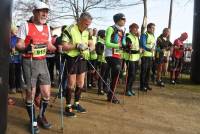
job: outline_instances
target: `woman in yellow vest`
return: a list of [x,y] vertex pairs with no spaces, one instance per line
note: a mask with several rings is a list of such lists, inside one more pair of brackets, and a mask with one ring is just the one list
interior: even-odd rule
[[[90,50],[89,62],[94,66],[92,67],[88,62],[87,66],[88,64],[87,80],[87,87],[89,88],[96,87],[95,80],[95,70],[97,67],[97,55],[95,49],[91,51]],[[89,30],[90,34],[90,40],[92,40],[95,47],[97,40],[96,33],[97,35],[97,29],[95,28],[93,29],[89,29],[90,31]]]
[[[105,74],[107,66],[107,64],[105,58],[105,51],[104,53],[105,47],[105,30],[99,30],[98,33],[98,37],[95,49],[96,49],[97,57],[97,62],[101,77],[107,82],[107,78],[105,78]],[[106,84],[102,82],[104,81],[99,77],[98,82],[98,95],[104,95],[104,92],[106,88]]]
[[129,27],[130,34],[129,32],[126,36],[126,45],[125,49],[128,54],[126,58],[127,60],[127,64],[128,74],[126,84],[126,96],[131,96],[135,95],[135,93],[133,89],[132,90],[133,83],[135,80],[137,68],[138,62],[140,58],[140,53],[138,31],[139,26],[135,23],[131,24]]
[[[92,21],[92,17],[89,13],[86,12],[82,13],[77,24],[74,24],[68,27],[63,33],[62,42],[64,52],[65,51],[67,62],[67,68],[68,74],[63,75],[67,75],[67,79],[66,98],[66,104],[65,115],[69,117],[74,117],[75,115],[76,114],[72,111],[76,111],[80,113],[86,113],[86,110],[79,103],[80,98],[81,94],[84,84],[85,73],[87,70],[87,62],[89,55],[89,48],[88,50],[89,44],[89,33],[88,28]],[[72,104],[71,106],[72,89],[73,91],[75,87],[74,102],[73,106]]]

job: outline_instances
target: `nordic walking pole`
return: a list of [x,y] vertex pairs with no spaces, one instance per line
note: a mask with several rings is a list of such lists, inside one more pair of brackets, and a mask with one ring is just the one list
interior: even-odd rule
[[[60,74],[60,82],[59,87],[61,99],[60,100],[61,109],[60,110],[61,114],[60,118],[61,124],[61,130],[63,134],[64,127],[63,114],[64,109],[63,111],[63,92],[62,94],[63,90],[62,83],[63,79],[63,75],[66,61],[65,63],[65,60],[63,66],[62,70],[59,71],[61,71]],[[60,70],[61,68],[61,62],[62,58],[60,53],[59,59],[60,65]]]
[[[87,61],[95,71],[104,84],[107,86],[108,91],[106,92],[111,92],[112,93],[112,97],[118,100],[119,99],[115,96],[114,91],[111,90],[109,84],[105,82],[105,81],[99,73],[91,63],[90,61]],[[124,107],[124,106],[120,104],[120,105],[123,109],[124,112],[128,112],[127,111]]]
[[[74,62],[70,70],[67,74],[67,76],[71,73],[73,68],[77,62],[77,61],[83,57],[79,56],[78,56]],[[58,97],[59,93],[57,93],[57,94],[54,98],[52,102],[53,103],[55,103],[55,102]],[[62,70],[63,70],[61,74],[62,74],[63,77],[63,75],[65,66],[64,66],[66,63],[63,65]],[[61,85],[62,87],[62,81],[60,81],[58,88],[58,90]],[[51,103],[50,107],[54,107],[53,106]],[[64,62],[67,62],[65,58]]]
[[32,93],[33,92],[32,81],[32,65],[33,57],[32,46],[31,46],[33,42],[32,38],[30,41],[30,44],[31,50],[27,52],[30,53],[30,70],[31,84],[31,124],[32,122],[31,126],[32,134],[34,134],[33,118],[34,111],[33,108],[34,103],[33,104],[33,100],[34,102]]
[[[139,75],[140,78],[138,79],[141,81],[140,77],[141,79],[141,65],[142,61],[141,60],[143,52],[144,53],[143,49],[140,49],[140,59],[138,63],[138,66],[140,66],[139,70],[140,68]],[[138,89],[138,102],[139,104],[140,94],[140,86]]]
[[111,103],[114,98],[115,96],[114,93],[115,95],[116,86],[118,82],[120,73],[120,71],[119,71],[115,82],[114,85],[114,91],[113,91],[110,89],[112,92],[112,94]]
[[111,92],[114,98],[118,100],[116,96],[115,97],[114,93],[110,88],[109,84],[105,82],[105,81],[99,73],[95,68],[90,61],[87,61],[95,71],[98,75],[99,77],[102,81],[107,87],[108,91],[106,92]]
[[127,85],[128,87],[127,83],[128,85],[128,79],[129,75],[128,77],[129,70],[130,58],[131,53],[130,55],[130,50],[128,54],[128,58],[127,62],[125,60],[126,63],[123,64],[126,64],[127,63],[126,70],[126,85],[124,90],[124,94],[122,95],[124,95],[123,100],[123,104],[125,104],[125,95],[126,89],[128,89]]

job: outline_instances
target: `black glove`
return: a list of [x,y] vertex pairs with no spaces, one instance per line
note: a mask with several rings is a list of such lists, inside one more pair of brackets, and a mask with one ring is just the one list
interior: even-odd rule
[[25,54],[26,53],[32,54],[32,50],[33,48],[32,47],[33,41],[34,40],[30,39],[30,43],[29,44],[24,50]]
[[32,52],[32,46],[29,44],[24,50],[25,53],[27,53],[31,54]]

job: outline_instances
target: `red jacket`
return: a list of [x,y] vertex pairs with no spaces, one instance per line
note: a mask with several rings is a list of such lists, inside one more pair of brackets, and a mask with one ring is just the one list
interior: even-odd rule
[[[183,40],[182,42],[179,38],[175,40],[174,43],[173,53],[173,57],[177,58],[178,59],[182,58],[184,55],[184,47]],[[177,47],[179,48],[174,48]]]

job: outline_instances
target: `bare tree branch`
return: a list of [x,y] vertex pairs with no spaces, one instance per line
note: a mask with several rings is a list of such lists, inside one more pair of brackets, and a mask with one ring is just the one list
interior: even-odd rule
[[[48,0],[48,2],[51,8],[50,13],[50,17],[49,22],[55,22],[54,20],[62,19],[67,17],[67,19],[73,19],[77,22],[79,19],[81,13],[83,12],[87,12],[91,10],[102,9],[108,10],[113,9],[121,9],[127,7],[135,6],[141,4],[142,2],[142,0],[133,0],[130,2],[126,2],[125,4],[124,0]],[[15,18],[19,20],[19,18],[22,19],[27,19],[28,14],[31,14],[32,10],[33,1],[29,1],[19,0],[18,1],[17,5],[15,5],[14,10],[15,14]]]

